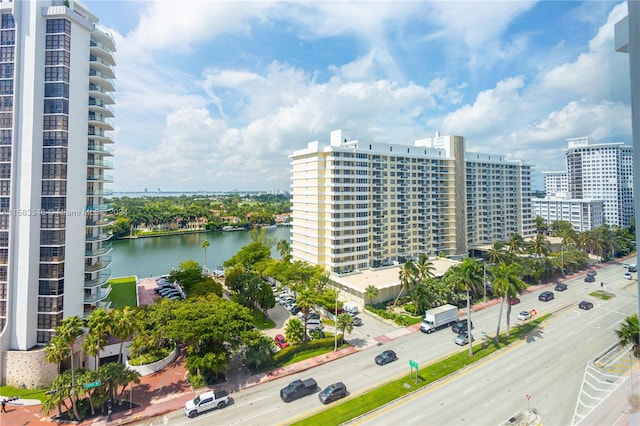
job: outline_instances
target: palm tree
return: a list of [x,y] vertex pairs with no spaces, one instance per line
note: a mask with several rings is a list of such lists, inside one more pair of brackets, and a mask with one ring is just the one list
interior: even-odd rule
[[105,336],[109,330],[111,319],[108,311],[102,308],[97,308],[88,316],[87,321],[88,333],[83,344],[85,351],[88,355],[95,356],[96,366],[96,370],[99,370],[99,360],[98,356],[101,349],[102,350],[106,344],[106,340]]
[[[71,381],[71,388],[74,392],[75,386],[75,368],[73,348],[78,337],[84,333],[84,320],[77,316],[71,316],[64,319],[60,322],[60,325],[55,328],[55,332],[59,339],[57,343],[64,345],[68,348],[70,357]],[[76,399],[73,391],[72,393],[71,401],[75,418],[79,420],[79,413],[77,408]]]
[[287,340],[293,344],[299,343],[305,339],[305,331],[304,327],[302,323],[299,319],[294,317],[287,322],[285,326],[285,336]]
[[115,309],[111,311],[111,321],[110,333],[114,336],[120,339],[119,363],[123,363],[123,350],[124,340],[132,335],[134,331],[135,312],[129,305],[124,307]]
[[373,303],[373,299],[378,296],[379,292],[378,288],[373,285],[368,285],[365,290],[365,296],[370,299],[369,300],[369,304],[372,305]]
[[45,347],[45,358],[46,362],[58,364],[57,365],[58,374],[60,374],[60,363],[66,359],[69,356],[70,350],[65,341],[59,336],[55,335],[51,340]]
[[[471,288],[475,288],[478,282],[482,283],[482,277],[479,272],[479,264],[475,259],[465,258],[460,266],[459,265],[460,280],[458,284],[458,289],[466,290],[467,329],[471,337],[471,320],[470,315],[471,311],[470,306],[470,294]],[[472,338],[470,337],[469,339],[469,356],[473,356]]]
[[432,261],[431,262],[426,255],[422,254],[419,257],[418,262],[414,265],[418,275],[418,281],[422,282],[428,278],[434,278],[434,272],[436,269]]
[[619,329],[615,330],[618,339],[621,346],[631,345],[631,349],[633,354],[636,358],[640,358],[640,334],[638,314],[632,314],[634,315],[627,316]]
[[297,294],[296,304],[300,307],[303,313],[304,317],[303,316],[304,333],[305,339],[307,335],[307,321],[306,319],[315,300],[315,296],[312,291],[306,288],[302,288]]
[[354,321],[352,316],[350,314],[346,313],[342,313],[337,316],[336,320],[338,328],[342,330],[343,338],[344,339],[345,332],[350,334],[353,329],[353,325]]
[[551,248],[548,241],[544,235],[540,234],[536,234],[536,236],[533,240],[529,245],[529,252],[535,255],[547,257],[551,252]]
[[519,265],[513,264],[508,265],[501,263],[494,268],[493,275],[494,275],[493,288],[494,294],[502,298],[499,313],[499,318],[496,335],[496,342],[498,342],[500,329],[500,325],[503,306],[506,298],[507,306],[507,325],[506,336],[510,337],[510,325],[511,299],[522,292],[527,288],[527,284],[519,278],[521,270]]
[[206,271],[207,267],[207,249],[210,245],[209,241],[208,240],[204,240],[200,245],[201,249],[202,247],[204,251],[204,268]]
[[515,233],[506,243],[509,252],[513,254],[521,254],[526,246],[525,240],[523,238],[520,234]]
[[403,266],[399,272],[399,277],[401,288],[393,304],[396,305],[399,298],[404,291],[407,291],[416,284],[418,277],[418,270],[415,265],[411,260],[406,260]]
[[502,261],[503,261],[505,257],[505,253],[504,249],[505,245],[501,242],[494,242],[491,248],[486,253],[485,257],[490,264],[497,264]]

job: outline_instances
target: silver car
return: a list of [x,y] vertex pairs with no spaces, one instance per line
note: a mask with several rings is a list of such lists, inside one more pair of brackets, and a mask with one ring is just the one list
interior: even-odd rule
[[[469,334],[468,332],[464,332],[457,335],[454,340],[454,343],[461,346],[465,345],[469,343]],[[473,341],[475,340],[473,336],[471,334],[471,340]]]

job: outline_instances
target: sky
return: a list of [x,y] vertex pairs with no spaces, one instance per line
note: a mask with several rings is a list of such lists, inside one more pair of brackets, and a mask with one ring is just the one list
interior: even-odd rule
[[113,34],[117,47],[113,191],[281,191],[290,189],[290,154],[316,140],[327,144],[332,130],[347,129],[354,140],[405,144],[437,134],[465,136],[468,151],[506,155],[509,160],[520,160],[534,167],[534,189],[544,189],[543,172],[564,170],[567,138],[590,137],[593,142],[620,142],[632,146],[628,55],[614,49],[614,24],[627,14],[626,2],[598,1],[493,1],[257,2],[84,0],[85,4]]

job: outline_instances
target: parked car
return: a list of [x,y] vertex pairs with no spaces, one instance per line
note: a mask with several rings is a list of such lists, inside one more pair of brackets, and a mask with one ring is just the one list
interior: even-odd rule
[[[314,311],[312,310],[310,310],[306,318],[309,319],[320,319],[320,315]],[[304,312],[301,311],[297,313],[297,317],[302,321],[304,320]]]
[[327,404],[338,399],[345,397],[347,394],[347,389],[343,382],[338,382],[332,384],[328,386],[319,393],[319,399],[323,404]]
[[517,319],[520,320],[525,321],[531,319],[531,315],[529,311],[522,311],[518,314]]
[[361,326],[363,323],[361,318],[357,316],[354,316],[353,319],[353,325],[356,326]]
[[555,291],[563,291],[567,290],[568,287],[567,284],[563,283],[557,283],[554,288]]
[[289,344],[286,340],[283,334],[277,334],[274,338],[274,340],[276,344],[279,348],[284,348],[289,346]]
[[584,279],[584,281],[589,283],[591,282],[595,282],[595,277],[591,275],[586,275]]
[[291,314],[296,315],[302,311],[302,310],[303,309],[296,305],[293,305],[291,309],[290,310]]
[[579,309],[585,310],[589,310],[593,308],[593,303],[588,301],[581,301],[579,304]]
[[[461,321],[457,321],[452,327],[452,331],[456,334],[459,334],[468,331],[467,328],[467,320],[459,320]],[[471,325],[471,329],[473,329],[474,328],[472,320],[470,324]]]
[[308,329],[318,329],[322,330],[324,327],[321,320],[317,319],[310,319],[306,321],[307,330]]
[[178,294],[168,297],[168,298],[173,301],[183,300],[184,299],[182,295]]
[[541,301],[546,302],[554,299],[554,293],[550,291],[545,291],[541,293],[538,298],[540,302]]
[[510,305],[515,305],[521,303],[521,301],[518,297],[514,297],[510,299]]
[[588,270],[586,274],[589,276],[595,277],[597,274],[597,272],[595,270],[591,269],[589,270]]
[[627,273],[624,274],[624,278],[630,280],[632,279],[632,274],[627,272]]
[[[470,334],[468,332],[464,332],[459,334],[454,338],[454,342],[458,345],[462,346],[465,345],[469,343],[469,338]],[[471,334],[471,342],[475,341],[474,337]]]
[[397,355],[396,354],[393,350],[386,350],[381,353],[375,357],[375,360],[376,364],[380,365],[384,365],[388,363],[392,362],[398,359]]

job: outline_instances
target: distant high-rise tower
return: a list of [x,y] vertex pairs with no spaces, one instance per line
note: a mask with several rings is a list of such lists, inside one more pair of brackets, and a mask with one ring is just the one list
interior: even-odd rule
[[0,347],[0,383],[36,387],[47,383],[56,373],[56,367],[43,361],[45,351],[37,350],[50,341],[57,325],[68,315],[85,317],[97,307],[103,305],[110,289],[104,287],[110,277],[110,244],[104,226],[108,224],[105,214],[109,208],[103,199],[112,193],[103,186],[113,178],[105,173],[113,167],[106,158],[112,155],[110,131],[112,131],[115,49],[113,38],[83,4],[75,1],[16,1],[0,0]]

